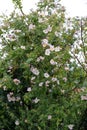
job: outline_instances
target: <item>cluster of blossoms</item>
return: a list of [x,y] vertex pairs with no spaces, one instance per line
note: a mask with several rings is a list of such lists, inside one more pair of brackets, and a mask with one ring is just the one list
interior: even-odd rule
[[[45,85],[47,87],[48,87],[52,80],[52,82],[56,82],[59,86],[59,80],[55,77],[53,77],[52,76],[51,81],[47,80],[44,82],[40,82],[39,85],[39,87],[42,87],[45,82]],[[47,79],[51,76],[47,73],[44,73],[44,77]]]
[[36,61],[39,62],[44,60],[44,57],[43,56],[39,56]]
[[52,51],[59,52],[62,48],[59,46],[54,47],[54,45],[49,44],[48,39],[42,39],[42,42],[41,43],[44,48],[48,47],[50,47],[45,50],[45,55],[49,56],[50,55]]
[[9,92],[11,93],[7,94],[7,98],[9,102],[11,102],[20,101],[20,97],[14,97],[14,96],[13,92]]
[[8,70],[6,71],[10,73],[11,72],[13,67],[11,66],[9,66]]
[[19,47],[24,50],[27,48],[24,46]]
[[54,47],[53,45],[48,44],[48,45],[50,48],[45,50],[45,55],[49,56],[50,55],[52,51],[59,52],[61,49],[61,47],[57,46],[58,47]]
[[34,75],[38,76],[40,72],[39,71],[38,69],[32,66],[31,66],[30,70]]
[[16,39],[16,38],[15,34],[8,34],[7,36],[7,40],[11,41],[15,41]]
[[9,30],[7,33],[3,34],[3,38],[4,36],[8,42],[9,41],[13,42],[17,40],[18,39],[18,35],[16,35],[22,31],[20,30],[16,30],[12,29],[14,30]]

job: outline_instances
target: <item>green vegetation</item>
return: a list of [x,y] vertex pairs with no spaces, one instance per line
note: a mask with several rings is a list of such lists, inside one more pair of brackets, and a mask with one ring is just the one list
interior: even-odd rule
[[87,39],[86,37],[87,33],[86,22],[86,18],[82,18],[82,22],[77,18],[65,18],[65,9],[58,0],[56,0],[56,4],[53,0],[42,0],[38,3],[38,7],[36,11],[31,11],[28,16],[24,14],[22,8],[21,1],[16,0],[16,1],[13,0],[16,8],[19,8],[20,14],[15,11],[8,17],[6,16],[2,16],[2,23],[0,26],[0,36],[2,49],[0,51],[0,130],[62,130],[86,130],[86,125],[85,120],[87,120],[84,113],[86,113],[87,105],[87,57]]

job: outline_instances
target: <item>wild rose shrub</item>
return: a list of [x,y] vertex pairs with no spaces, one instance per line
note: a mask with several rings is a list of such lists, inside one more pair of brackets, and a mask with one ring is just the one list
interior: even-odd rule
[[84,82],[86,82],[86,74],[82,68],[77,66],[75,62],[72,63],[70,59],[73,57],[70,54],[71,46],[76,41],[75,32],[75,27],[73,24],[69,26],[70,20],[65,18],[65,10],[63,6],[52,1],[39,2],[37,11],[33,11],[28,15],[18,15],[15,11],[8,17],[4,17],[0,29],[2,44],[1,42],[2,48],[0,54],[0,114],[0,129],[9,130],[13,129],[14,130],[65,130],[72,129],[77,130],[80,119],[82,113],[86,108],[86,101],[82,101],[87,99],[87,94],[86,96],[87,90],[85,86],[84,87]]

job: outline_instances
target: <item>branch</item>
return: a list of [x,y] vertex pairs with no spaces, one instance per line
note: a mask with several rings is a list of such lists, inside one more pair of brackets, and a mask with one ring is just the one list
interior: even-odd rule
[[87,72],[84,65],[83,65],[75,54],[75,53],[72,52],[74,57],[78,62],[81,66],[84,71],[84,73],[85,71],[87,75]]
[[83,48],[84,56],[86,55],[85,47],[83,39],[83,28],[82,17],[81,20],[80,24],[81,28],[81,39],[83,47],[81,48]]
[[18,8],[21,12],[23,16],[25,15],[22,9],[22,4],[21,0],[12,0],[12,1],[15,6],[15,8]]

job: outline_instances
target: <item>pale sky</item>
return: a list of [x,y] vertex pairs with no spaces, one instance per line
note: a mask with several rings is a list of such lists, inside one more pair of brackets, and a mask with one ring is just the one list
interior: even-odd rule
[[[87,0],[62,0],[62,3],[66,8],[68,15],[69,16],[73,17],[74,16],[87,16]],[[11,1],[12,0],[0,0],[0,14],[3,12],[7,14],[9,14],[13,9],[13,5]],[[31,8],[35,8],[34,9],[36,8],[35,3],[36,3],[40,0],[23,0],[23,6],[24,8],[23,9],[25,13],[28,13]]]

